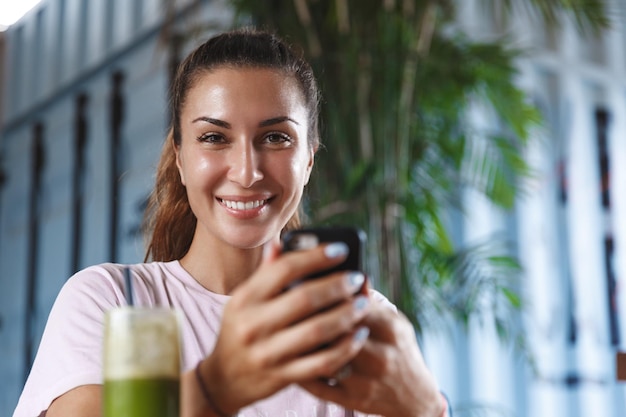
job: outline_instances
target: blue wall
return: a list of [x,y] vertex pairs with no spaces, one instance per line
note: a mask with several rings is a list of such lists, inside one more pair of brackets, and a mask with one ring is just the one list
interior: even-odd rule
[[[50,309],[60,288],[77,268],[113,260],[126,263],[143,261],[143,241],[139,229],[145,200],[153,184],[154,172],[167,127],[168,47],[159,39],[163,13],[160,0],[45,0],[5,33],[4,81],[2,90],[3,117],[0,135],[0,165],[8,178],[0,190],[0,415],[11,415],[24,382],[25,372],[35,352]],[[84,164],[80,178],[80,214],[75,210],[74,173],[80,149],[76,144],[79,95],[87,96],[84,114],[86,133],[83,151]],[[188,2],[180,2],[181,12],[190,11],[193,18],[216,21],[227,27],[232,21],[231,13],[223,1],[201,2],[200,10],[188,10]],[[118,72],[124,75],[119,95],[123,102],[120,141],[115,152],[111,149],[113,77]],[[117,153],[119,198],[117,223],[116,256],[111,253],[113,196],[111,157]],[[33,196],[33,149],[35,125],[42,126],[41,145],[43,156],[38,196]],[[74,230],[77,217],[83,218],[75,241]],[[33,198],[37,201],[36,213],[30,210]]]

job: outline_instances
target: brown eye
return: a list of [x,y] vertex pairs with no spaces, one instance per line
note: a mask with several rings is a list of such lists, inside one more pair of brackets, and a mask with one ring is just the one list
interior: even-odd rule
[[293,142],[290,136],[283,133],[275,132],[273,132],[266,135],[265,134],[264,141],[267,143],[271,145],[287,145]]
[[211,144],[221,144],[225,143],[226,139],[222,135],[215,133],[206,133],[198,137],[198,141]]

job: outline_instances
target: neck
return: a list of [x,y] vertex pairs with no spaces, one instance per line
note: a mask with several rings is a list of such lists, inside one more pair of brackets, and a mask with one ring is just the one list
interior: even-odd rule
[[195,235],[190,248],[180,262],[184,269],[188,272],[205,288],[215,293],[230,295],[236,287],[249,278],[257,268],[262,259],[263,246],[249,249],[237,248],[219,241],[213,244],[201,243]]

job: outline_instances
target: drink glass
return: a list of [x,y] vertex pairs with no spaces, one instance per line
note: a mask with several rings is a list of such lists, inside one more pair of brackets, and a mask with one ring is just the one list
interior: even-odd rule
[[119,307],[107,312],[105,320],[103,379],[103,417],[178,417],[180,400],[180,340],[178,315],[174,310],[162,308]]

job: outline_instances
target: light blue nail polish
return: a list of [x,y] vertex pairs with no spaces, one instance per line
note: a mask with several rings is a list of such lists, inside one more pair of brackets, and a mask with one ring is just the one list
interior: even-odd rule
[[325,254],[328,258],[337,258],[342,257],[348,254],[349,249],[346,243],[340,242],[330,243],[324,250]]
[[360,289],[364,283],[365,279],[364,275],[360,272],[351,272],[347,274],[347,279],[349,287],[355,290]]
[[369,328],[365,327],[360,327],[357,331],[354,336],[354,341],[359,343],[364,341],[365,340],[366,340],[370,333]]
[[353,302],[354,309],[358,311],[365,309],[368,306],[369,302],[368,298],[364,296],[360,296],[356,298],[355,298]]

